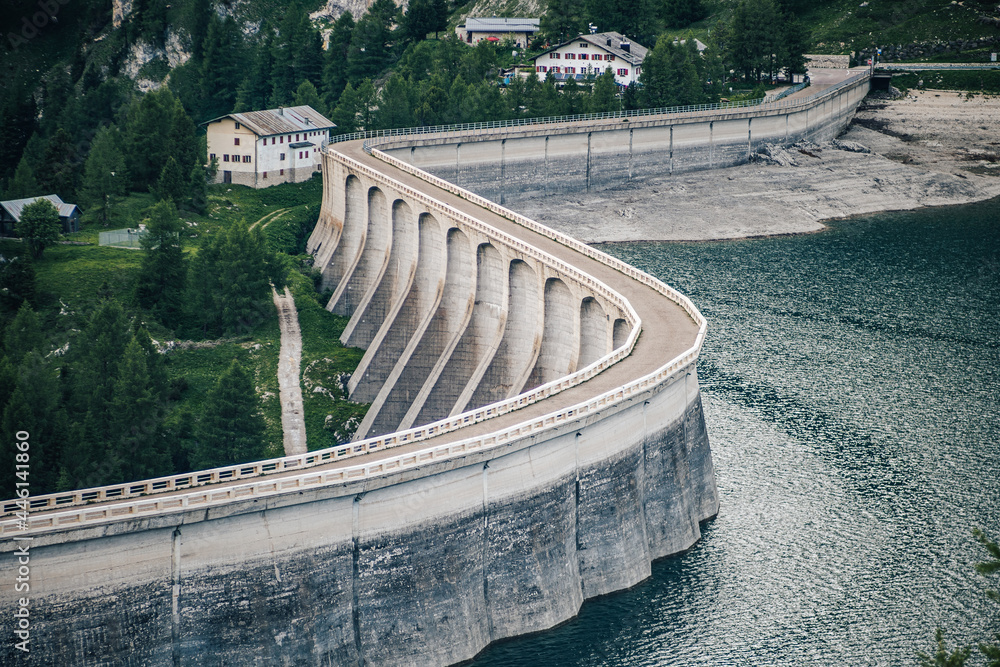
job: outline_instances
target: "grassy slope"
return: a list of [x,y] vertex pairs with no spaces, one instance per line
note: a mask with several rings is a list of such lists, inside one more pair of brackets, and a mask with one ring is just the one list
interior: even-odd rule
[[[349,319],[329,313],[321,304],[322,298],[316,293],[308,279],[300,273],[293,273],[290,288],[295,298],[303,341],[303,352],[301,362],[303,396],[308,445],[310,451],[335,445],[348,440],[370,406],[347,401],[343,391],[341,379],[355,370],[365,351],[355,348],[346,348],[338,341]],[[330,415],[330,424],[325,423]]]

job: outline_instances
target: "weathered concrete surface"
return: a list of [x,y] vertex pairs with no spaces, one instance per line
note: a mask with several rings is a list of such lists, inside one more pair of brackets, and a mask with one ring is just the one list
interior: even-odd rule
[[[176,528],[141,530],[138,523],[118,537],[32,546],[32,664],[227,665],[296,664],[323,666],[349,664],[394,665],[450,664],[471,657],[493,640],[550,627],[575,615],[584,599],[633,585],[649,575],[650,559],[690,547],[700,536],[699,523],[718,512],[718,500],[694,367],[668,383],[606,413],[591,414],[541,442],[531,438],[414,474],[402,473],[376,489],[349,488],[314,490],[281,504],[246,507],[222,518],[194,517]],[[15,664],[12,643],[0,645],[2,664]],[[9,596],[3,597],[3,613],[9,613]]]
[[886,211],[968,203],[1000,196],[1000,142],[994,129],[1000,115],[1000,99],[943,91],[915,91],[901,100],[868,100],[839,139],[859,143],[871,150],[869,154],[840,150],[829,144],[803,147],[810,155],[793,148],[788,151],[795,163],[787,166],[755,164],[648,179],[643,183],[615,190],[562,195],[557,199],[534,198],[516,202],[510,207],[531,218],[544,220],[553,228],[591,243],[648,240],[706,240],[814,232],[824,228],[823,221]]
[[829,93],[813,103],[799,107],[755,107],[699,114],[681,114],[567,122],[518,128],[517,132],[496,130],[472,132],[462,136],[430,135],[405,140],[406,146],[386,147],[386,152],[498,203],[515,206],[522,201],[559,195],[555,201],[630,186],[661,177],[725,167],[747,162],[755,151],[768,143],[790,144],[801,140],[820,141],[832,139],[848,124],[867,89],[867,80],[835,90],[827,90],[849,78],[862,76],[863,70],[819,70],[812,72],[814,85],[789,97],[789,101]]

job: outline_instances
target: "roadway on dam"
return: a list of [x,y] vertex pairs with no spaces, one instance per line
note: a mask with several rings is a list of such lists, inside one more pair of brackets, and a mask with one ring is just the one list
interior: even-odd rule
[[[332,145],[328,148],[378,171],[384,175],[439,201],[559,259],[615,290],[629,302],[641,320],[642,331],[630,355],[599,374],[575,386],[516,410],[438,435],[365,454],[343,458],[306,468],[298,468],[272,473],[266,477],[276,479],[370,463],[437,446],[500,431],[582,403],[654,372],[695,345],[699,327],[683,308],[652,288],[594,259],[464,199],[366,153],[361,140]],[[160,492],[138,498],[87,503],[88,508],[182,495],[210,486],[215,489],[260,481],[260,477]],[[30,512],[32,517],[41,517],[65,510],[50,509]]]

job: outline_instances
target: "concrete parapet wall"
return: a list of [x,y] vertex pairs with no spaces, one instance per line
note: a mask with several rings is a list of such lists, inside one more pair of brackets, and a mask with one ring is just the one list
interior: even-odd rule
[[847,125],[868,88],[868,79],[859,76],[856,82],[804,103],[744,108],[738,111],[680,115],[676,118],[653,119],[642,117],[614,119],[599,123],[539,126],[516,132],[501,130],[458,133],[447,138],[406,137],[406,141],[381,140],[382,151],[503,205],[534,197],[617,188],[646,179],[670,174],[731,166],[747,162],[750,156],[765,143],[790,144],[804,140],[819,142],[835,138]]

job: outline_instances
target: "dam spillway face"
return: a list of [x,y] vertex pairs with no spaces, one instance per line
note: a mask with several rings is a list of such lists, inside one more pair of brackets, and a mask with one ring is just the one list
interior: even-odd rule
[[[544,227],[415,164],[438,151],[475,160],[474,142],[506,141],[505,155],[532,158],[517,137],[535,138],[542,128],[503,129],[507,136],[465,134],[344,141],[323,147],[323,210],[308,244],[334,312],[350,318],[341,341],[366,351],[348,386],[352,399],[372,404],[352,441],[328,450],[165,478],[33,498],[27,521],[10,518],[17,506],[4,502],[0,570],[10,583],[17,578],[19,538],[30,538],[32,664],[241,665],[447,665],[471,658],[493,641],[552,627],[576,614],[584,600],[632,586],[650,575],[652,560],[687,549],[700,538],[700,523],[716,515],[719,503],[698,383],[697,360],[707,325],[689,299],[635,268]],[[863,95],[861,82],[780,112],[796,118],[774,119],[761,109],[757,126],[797,127],[798,114],[811,113],[811,132],[831,132]],[[698,127],[675,128],[683,119],[665,119],[666,137],[697,136]],[[591,173],[600,142],[589,127],[590,149],[578,163]],[[11,585],[0,601],[9,619],[20,605]],[[17,649],[9,641],[0,646],[0,663],[16,665]]]

